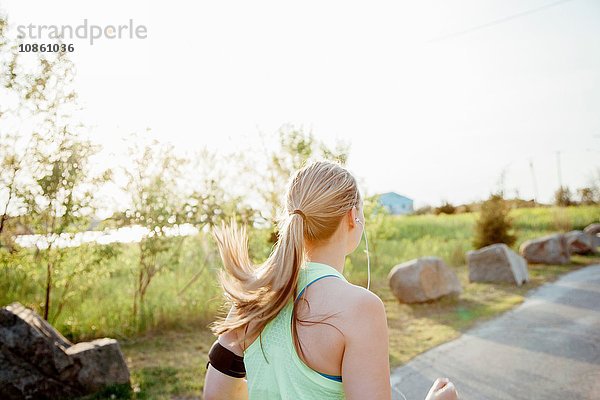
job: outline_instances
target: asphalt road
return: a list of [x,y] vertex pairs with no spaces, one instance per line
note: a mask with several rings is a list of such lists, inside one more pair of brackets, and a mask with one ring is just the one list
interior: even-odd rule
[[573,399],[600,400],[600,265],[594,265],[566,274],[557,281],[540,287],[531,292],[523,304],[493,320],[484,323],[470,330],[457,339],[425,352],[392,372],[393,400],[404,400],[397,389],[403,393],[407,400],[423,400],[436,377],[447,377],[455,383],[461,400],[568,400]]

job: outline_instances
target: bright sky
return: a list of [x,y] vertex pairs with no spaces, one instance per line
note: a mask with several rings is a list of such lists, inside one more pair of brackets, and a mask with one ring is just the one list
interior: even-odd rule
[[99,40],[94,46],[81,39],[74,39],[80,101],[86,108],[84,119],[92,128],[93,138],[106,146],[106,165],[115,161],[108,155],[120,152],[121,138],[134,130],[142,135],[149,126],[152,135],[186,150],[206,146],[217,151],[243,149],[260,156],[258,133],[272,134],[285,123],[301,126],[332,146],[338,138],[351,144],[349,168],[363,183],[368,194],[392,190],[414,199],[416,207],[425,204],[437,205],[444,199],[457,203],[482,199],[497,187],[503,169],[508,196],[534,197],[532,162],[540,201],[550,201],[558,184],[557,150],[560,158],[562,181],[573,190],[587,185],[600,160],[600,4],[597,0],[383,1],[264,1],[176,2],[104,1],[100,2],[4,0],[0,6],[8,15],[10,24],[81,25],[86,17],[89,24],[106,26],[132,23],[147,26],[148,39]]

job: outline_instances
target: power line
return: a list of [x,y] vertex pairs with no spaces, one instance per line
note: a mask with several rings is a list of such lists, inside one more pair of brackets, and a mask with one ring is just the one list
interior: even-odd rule
[[449,39],[467,34],[478,30],[483,29],[506,22],[521,17],[539,12],[544,10],[573,0],[560,0],[545,5],[501,18],[479,25],[473,27],[458,31],[442,36],[429,40],[425,43],[434,43]]

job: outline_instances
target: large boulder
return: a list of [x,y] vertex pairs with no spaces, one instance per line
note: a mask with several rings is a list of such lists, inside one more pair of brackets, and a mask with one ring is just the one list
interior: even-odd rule
[[115,384],[129,384],[130,380],[129,372],[117,341],[113,339],[102,339],[87,343],[72,344],[49,324],[33,311],[16,302],[0,310],[0,398],[4,400],[23,399],[66,399],[96,392],[105,386]]
[[436,299],[449,294],[460,294],[462,290],[460,283],[455,273],[438,257],[425,257],[416,259],[394,266],[388,275],[389,284],[392,291],[399,301],[406,303],[422,302]]
[[588,233],[581,231],[575,230],[569,232],[565,234],[570,251],[573,254],[591,254],[596,253],[595,237]]
[[599,235],[600,233],[600,223],[593,223],[584,228],[584,232],[594,235]]
[[584,228],[584,232],[591,235],[594,239],[593,246],[595,250],[599,245],[600,247],[600,223],[593,223]]
[[469,272],[469,278],[470,282],[504,282],[515,283],[520,286],[529,280],[527,261],[512,250],[504,243],[490,245],[477,250],[472,250],[467,252],[467,257]]
[[565,264],[569,263],[571,254],[569,245],[565,235],[560,233],[545,236],[527,241],[521,244],[519,251],[522,256],[530,263],[552,264]]

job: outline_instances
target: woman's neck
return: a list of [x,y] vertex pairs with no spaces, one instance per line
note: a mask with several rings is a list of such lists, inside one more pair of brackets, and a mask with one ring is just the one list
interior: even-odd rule
[[336,269],[338,272],[343,273],[345,262],[345,255],[343,251],[340,251],[339,246],[322,246],[314,248],[307,248],[307,253],[308,261],[320,263],[328,265]]

